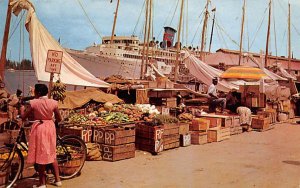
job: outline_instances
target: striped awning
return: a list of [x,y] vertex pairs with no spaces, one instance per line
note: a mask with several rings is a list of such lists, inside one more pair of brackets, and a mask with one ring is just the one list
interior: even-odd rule
[[264,71],[259,68],[254,67],[240,66],[235,66],[237,67],[232,67],[228,69],[220,75],[221,78],[228,79],[233,79],[250,80],[258,80],[262,78],[267,77],[267,76],[264,72]]

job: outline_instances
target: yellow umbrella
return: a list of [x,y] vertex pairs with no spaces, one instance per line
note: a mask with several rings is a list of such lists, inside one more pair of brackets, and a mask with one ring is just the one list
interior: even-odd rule
[[240,66],[235,66],[237,67],[232,67],[228,69],[220,75],[221,78],[228,79],[234,79],[251,80],[258,80],[264,77],[268,77],[267,76],[264,72],[264,71],[259,68],[254,67]]

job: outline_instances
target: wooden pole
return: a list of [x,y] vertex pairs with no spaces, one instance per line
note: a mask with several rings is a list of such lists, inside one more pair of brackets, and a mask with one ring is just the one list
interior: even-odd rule
[[291,69],[290,65],[291,67],[291,29],[290,27],[291,23],[291,19],[290,21],[291,17],[290,4],[289,2],[288,7],[288,11],[289,9],[288,16],[288,72],[290,73]]
[[182,20],[183,10],[184,4],[184,0],[181,0],[181,7],[180,16],[178,30],[177,40],[177,44],[176,48],[177,46],[176,57],[175,68],[174,72],[175,70],[174,78],[174,82],[177,82],[178,76],[178,68],[179,64],[180,48],[180,38],[181,32]]
[[266,45],[265,60],[264,67],[267,67],[268,63],[267,65],[268,61],[269,45],[270,33],[270,29],[271,17],[271,13],[272,9],[271,11],[272,4],[272,0],[270,0],[269,3],[269,15],[268,22],[267,37]]
[[240,43],[239,56],[239,60],[238,64],[240,67],[241,63],[242,53],[243,44],[243,40],[244,26],[245,14],[245,10],[246,0],[244,0],[243,8],[241,9],[243,9],[242,18],[241,28],[240,39]]
[[149,63],[149,48],[150,38],[151,26],[152,18],[151,20],[152,14],[152,0],[149,0],[149,4],[148,6],[149,10],[148,25],[147,37],[147,41],[146,56],[146,69],[147,71],[147,66]]
[[141,71],[140,78],[143,79],[144,79],[144,72],[145,56],[146,41],[147,37],[146,39],[147,34],[148,18],[148,14],[149,0],[146,0],[146,6],[145,10],[146,8],[145,15],[145,20],[144,35],[144,39],[142,52],[142,56]]
[[207,0],[205,11],[205,16],[203,24],[202,34],[200,54],[200,60],[204,61],[202,60],[204,60],[204,56],[203,53],[205,48],[206,32],[207,25],[208,15],[209,14],[208,9],[208,5],[210,0]]
[[50,78],[49,85],[48,98],[51,98],[51,94],[53,85],[54,73],[50,73]]
[[7,13],[5,26],[4,31],[2,47],[1,53],[0,64],[0,74],[2,82],[4,81],[4,75],[6,60],[7,47],[8,41],[9,32],[11,19],[11,10],[12,8],[10,4],[11,0],[9,0],[8,3]]
[[211,52],[211,48],[213,35],[214,29],[215,20],[215,16],[216,8],[215,8],[211,11],[214,12],[213,21],[212,26],[210,39],[209,48],[209,52]]
[[115,14],[114,17],[114,21],[112,31],[110,43],[112,44],[113,42],[115,31],[116,22],[118,13],[118,11],[120,0],[118,0],[117,3],[116,10],[114,14]]

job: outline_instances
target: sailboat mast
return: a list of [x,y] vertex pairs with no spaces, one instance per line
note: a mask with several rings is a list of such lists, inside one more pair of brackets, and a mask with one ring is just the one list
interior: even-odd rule
[[152,16],[152,0],[149,0],[149,4],[148,6],[149,10],[148,15],[149,13],[148,20],[148,26],[147,37],[147,41],[146,56],[146,69],[148,64],[149,64],[149,51],[150,35],[151,30]]
[[245,14],[245,10],[246,0],[244,0],[242,17],[241,30],[240,38],[240,42],[239,57],[239,62],[238,64],[240,67],[241,63],[242,52],[243,44],[243,40],[244,26]]
[[212,26],[210,39],[209,48],[209,54],[211,52],[211,48],[213,35],[214,31],[215,20],[215,16],[216,8],[214,8],[213,7],[212,12],[214,12],[213,21]]
[[147,34],[148,18],[149,1],[150,0],[145,0],[146,2],[146,6],[145,10],[146,8],[145,15],[145,20],[144,35],[143,47],[142,52],[142,57],[141,72],[140,78],[143,79],[144,79],[144,72],[145,56],[146,41],[147,37],[146,39]]
[[201,60],[203,61],[204,60],[204,56],[203,54],[205,46],[206,31],[208,16],[209,12],[208,11],[208,5],[210,1],[211,0],[207,0],[207,1],[205,9],[205,16],[203,24],[202,35],[201,44],[200,59]]
[[178,76],[178,68],[179,64],[180,48],[180,39],[182,23],[183,11],[184,4],[184,0],[181,0],[181,7],[180,16],[178,29],[177,42],[177,47],[176,45],[177,49],[176,54],[175,71],[174,78],[174,82],[177,82]]
[[10,4],[11,0],[9,0],[8,3],[7,13],[5,26],[3,38],[2,48],[1,52],[0,65],[0,74],[1,78],[0,78],[3,82],[4,78],[4,73],[6,61],[7,46],[8,42],[9,31],[11,19],[11,12],[12,6]]
[[113,14],[115,14],[114,17],[114,21],[112,31],[110,43],[112,44],[113,42],[115,31],[116,22],[118,13],[118,11],[120,0],[117,0],[117,4],[115,13]]
[[269,13],[268,22],[267,37],[266,45],[265,60],[264,67],[267,67],[268,59],[269,47],[270,31],[271,15],[272,0],[270,0],[269,3]]
[[289,14],[288,12],[288,72],[290,73],[291,57],[291,27],[290,29],[291,21],[291,17],[290,2],[288,5]]

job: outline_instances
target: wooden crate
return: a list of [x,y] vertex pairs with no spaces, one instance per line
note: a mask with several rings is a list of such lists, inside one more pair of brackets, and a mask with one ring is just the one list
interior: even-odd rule
[[164,134],[163,132],[163,137],[171,135],[178,135],[179,137],[179,128],[178,124],[174,123],[169,123],[171,124],[164,124],[163,127],[164,131],[163,129]]
[[131,125],[133,126],[125,126],[119,127],[109,128],[105,130],[104,139],[104,144],[109,145],[120,145],[130,143],[134,143],[135,141],[135,125]]
[[240,125],[240,117],[238,116],[232,116],[232,127],[239,127]]
[[191,134],[189,133],[187,134],[180,134],[180,145],[181,147],[185,147],[191,145]]
[[270,118],[266,117],[268,118],[258,119],[260,118],[252,118],[251,128],[252,127],[254,129],[262,129],[262,130],[270,128]]
[[171,149],[179,147],[180,143],[180,135],[178,134],[176,135],[171,135],[167,136],[165,134],[163,140],[164,150],[166,150]]
[[189,133],[189,129],[190,125],[189,123],[179,123],[179,134],[184,135],[188,134]]
[[236,127],[230,127],[230,135],[234,135],[241,134],[243,131],[243,127],[239,126],[234,126]]
[[166,80],[168,81],[165,81],[157,82],[157,86],[158,88],[167,89],[173,89],[174,87],[174,83],[170,81]]
[[222,119],[218,117],[201,117],[210,121],[210,123],[209,128],[220,127],[222,126]]
[[105,130],[110,127],[104,126],[93,126],[92,129],[93,133],[92,131],[92,142],[102,144],[104,144],[105,136]]
[[138,137],[150,139],[155,140],[159,140],[163,138],[164,128],[163,126],[150,126],[143,123],[140,123],[136,124],[136,137]]
[[207,134],[207,132],[195,131],[191,131],[191,144],[194,145],[199,145],[206,144],[208,140],[207,137],[208,139]]
[[230,127],[226,128],[223,128],[217,127],[215,128],[209,129],[207,134],[208,136],[208,140],[209,144],[211,142],[217,142],[222,141],[226,139],[229,139],[230,137]]
[[157,154],[163,151],[164,149],[163,139],[156,140],[147,138],[140,137],[136,137],[136,148],[140,150],[149,152],[153,154]]
[[88,126],[84,127],[80,127],[68,126],[69,127],[64,127],[61,134],[64,135],[74,135],[78,136],[86,143],[88,143],[92,141],[92,128]]
[[177,102],[176,98],[168,98],[164,99],[164,100],[163,104],[164,102],[166,106],[170,108],[176,108],[177,106]]
[[116,161],[130,158],[134,158],[135,156],[135,144],[133,143],[129,143],[131,144],[124,144],[116,146],[106,145],[105,144],[101,145],[102,151],[102,159],[105,161]]
[[190,130],[193,131],[206,131],[210,126],[210,120],[203,118],[194,118],[192,121],[191,125],[190,126]]

